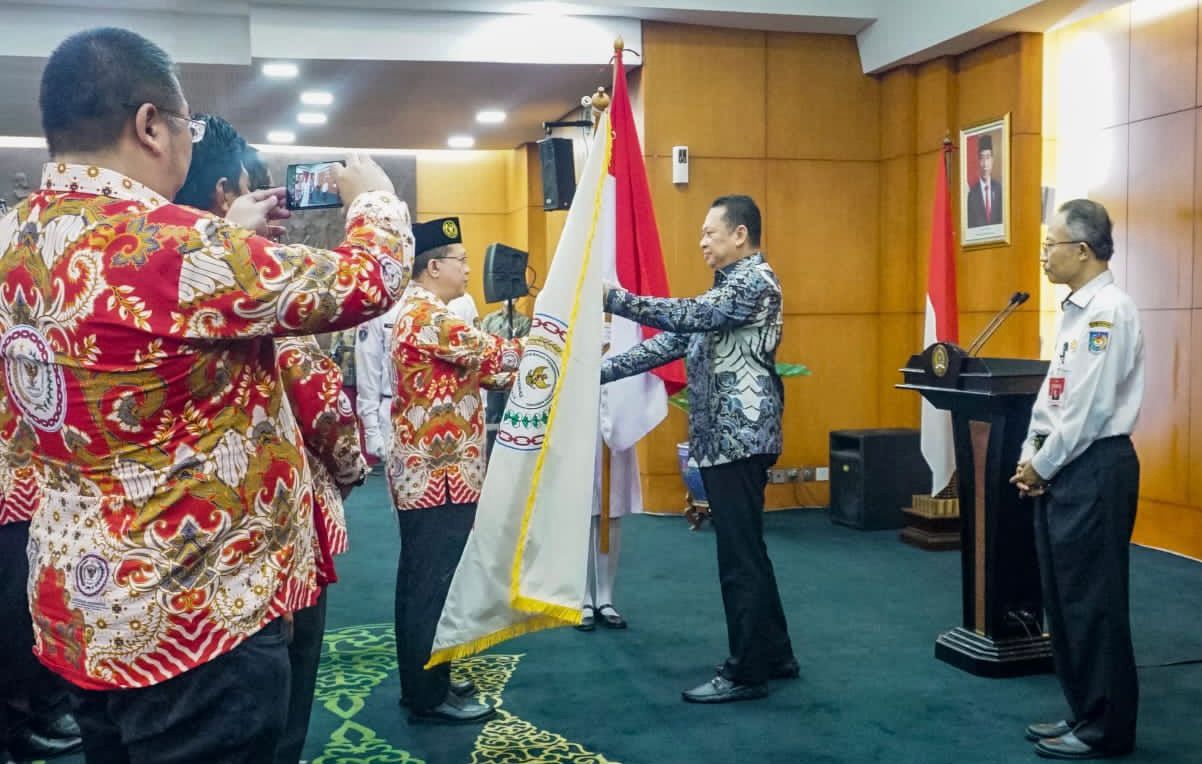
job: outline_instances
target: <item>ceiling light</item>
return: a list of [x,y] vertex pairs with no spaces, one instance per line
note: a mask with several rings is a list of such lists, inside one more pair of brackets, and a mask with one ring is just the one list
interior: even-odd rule
[[332,104],[333,100],[332,94],[326,91],[303,91],[300,97],[301,102],[306,105],[321,106],[327,106]]
[[300,112],[297,117],[298,123],[306,125],[325,125],[327,122],[327,115],[319,112]]
[[469,149],[473,147],[475,142],[473,136],[463,135],[454,135],[449,137],[447,143],[450,148],[461,149]]
[[268,77],[285,79],[290,78],[295,78],[299,72],[297,65],[293,63],[281,62],[265,63],[262,68],[263,74]]
[[499,110],[482,110],[477,113],[476,118],[477,122],[484,124],[496,124],[504,122],[506,117],[506,112]]
[[296,137],[294,132],[287,130],[272,130],[267,133],[267,139],[270,143],[283,144],[290,144],[295,142]]

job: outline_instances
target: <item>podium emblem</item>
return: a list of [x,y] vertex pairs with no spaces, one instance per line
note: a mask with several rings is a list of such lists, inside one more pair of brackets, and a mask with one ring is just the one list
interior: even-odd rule
[[933,349],[931,358],[932,362],[932,370],[936,377],[942,377],[947,374],[949,367],[949,358],[947,348],[942,344],[937,344]]

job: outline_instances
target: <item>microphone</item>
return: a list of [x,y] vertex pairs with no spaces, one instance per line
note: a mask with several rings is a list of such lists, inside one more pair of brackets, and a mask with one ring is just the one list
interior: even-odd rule
[[1005,307],[994,316],[974,340],[965,353],[969,356],[975,356],[1006,320],[1020,306],[1030,298],[1029,293],[1020,291],[1014,293]]

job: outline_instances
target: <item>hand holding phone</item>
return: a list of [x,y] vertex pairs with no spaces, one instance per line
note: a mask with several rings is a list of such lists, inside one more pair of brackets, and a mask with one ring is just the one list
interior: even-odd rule
[[395,193],[394,185],[383,169],[366,154],[355,153],[348,156],[344,165],[335,169],[344,200],[351,202],[361,193],[372,191],[384,191]]

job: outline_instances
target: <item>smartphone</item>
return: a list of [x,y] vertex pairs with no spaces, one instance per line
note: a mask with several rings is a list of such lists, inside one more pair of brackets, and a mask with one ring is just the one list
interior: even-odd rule
[[337,182],[336,166],[346,164],[341,160],[288,165],[286,175],[286,207],[291,210],[302,210],[341,207],[342,203]]

